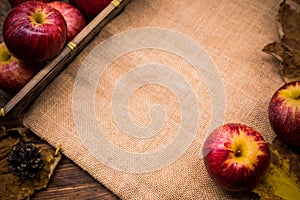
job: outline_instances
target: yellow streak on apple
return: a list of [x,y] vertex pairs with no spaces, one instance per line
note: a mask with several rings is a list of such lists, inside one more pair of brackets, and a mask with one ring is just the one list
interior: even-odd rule
[[233,135],[231,139],[231,144],[229,148],[228,146],[228,150],[231,151],[230,155],[230,159],[229,159],[224,163],[229,167],[236,162],[238,168],[239,167],[245,167],[252,171],[254,171],[255,167],[254,164],[259,162],[258,161],[258,157],[266,154],[259,148],[259,141],[255,141],[252,137],[248,136],[244,131],[240,130],[239,129],[240,134],[239,135],[236,131]]
[[[300,109],[300,86],[297,81],[296,86],[292,85],[291,85],[287,88],[279,91],[278,93],[278,97],[283,101],[286,106],[291,108],[294,114],[296,114],[296,110],[299,109]],[[294,115],[293,117],[295,118],[296,116]]]
[[33,25],[38,26],[43,25],[41,24],[49,23],[49,20],[47,18],[51,13],[52,12],[47,12],[45,9],[39,8],[35,10],[29,17],[30,20]]
[[10,62],[15,59],[6,48],[3,42],[0,47],[0,61],[4,64],[6,64]]

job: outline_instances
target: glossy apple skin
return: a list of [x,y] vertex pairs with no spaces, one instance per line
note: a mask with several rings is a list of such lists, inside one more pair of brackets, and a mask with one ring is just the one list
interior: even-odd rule
[[269,103],[268,113],[270,124],[272,128],[280,140],[284,142],[288,145],[296,147],[300,147],[300,81],[295,81],[286,84],[279,88],[273,95]]
[[[29,0],[8,0],[12,8],[26,1],[31,1]],[[36,0],[34,1],[38,1],[46,3],[53,1],[54,0]]]
[[[9,12],[4,21],[3,26],[3,39],[8,49],[17,59],[29,62],[43,62],[49,60],[58,54],[65,45],[67,37],[67,28],[65,20],[61,13],[52,7],[44,3],[37,1],[27,1],[17,6]],[[35,22],[33,18],[39,14],[46,15],[44,22],[42,23]]]
[[77,8],[72,5],[68,3],[58,1],[54,1],[47,4],[58,10],[63,16],[66,22],[67,26],[67,42],[71,41],[86,25],[85,17],[82,14]]
[[105,8],[110,4],[111,0],[69,0],[69,3],[73,5],[80,10],[82,14],[86,17],[87,21],[91,21],[94,18]]
[[202,150],[205,167],[209,175],[216,184],[226,191],[240,191],[249,190],[255,187],[266,172],[270,162],[270,151],[265,141],[261,135],[251,127],[241,124],[225,124],[215,129],[209,136],[208,136],[203,145],[203,149]]
[[4,43],[2,43],[4,42],[0,43],[0,87],[1,89],[9,94],[13,94],[17,92],[26,85],[27,82],[30,81],[40,68],[37,68],[36,66],[23,63],[18,60],[10,54]]

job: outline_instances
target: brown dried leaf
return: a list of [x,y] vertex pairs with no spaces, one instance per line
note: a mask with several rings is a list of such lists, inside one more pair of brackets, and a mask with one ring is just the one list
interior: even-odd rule
[[300,49],[300,28],[299,30],[300,24],[300,14],[284,1],[284,2],[280,4],[280,7],[278,13],[278,20],[282,28],[283,35],[281,41],[286,47],[292,51],[299,51]]
[[300,0],[291,0],[298,4],[300,5]]
[[1,141],[2,137],[6,136],[7,134],[6,128],[4,126],[0,126],[0,139]]
[[[300,20],[300,12],[298,12],[294,9],[292,9],[290,5],[283,1],[280,5],[279,11],[278,12],[279,32],[281,36],[280,42],[274,42],[265,46],[262,51],[272,55],[280,61],[282,65],[282,76],[286,83],[295,80],[300,80]],[[294,1],[297,3],[299,1]]]
[[[46,143],[40,142],[23,128],[9,129],[6,134],[1,138],[0,136],[0,180],[1,184],[0,191],[0,195],[1,199],[28,199],[36,190],[40,190],[47,187],[49,181],[57,165],[61,158],[61,154],[59,153],[57,154],[55,149]],[[8,171],[8,164],[6,160],[6,157],[11,150],[19,141],[26,142],[32,142],[36,145],[40,147],[42,155],[44,159],[44,166],[42,170],[37,177],[23,181],[19,178]]]
[[271,43],[267,45],[263,48],[263,51],[272,55],[278,59],[278,60],[282,62],[284,61],[287,54],[288,49],[285,46],[278,42],[275,42]]
[[20,138],[15,136],[13,133],[11,136],[8,136],[8,134],[5,138],[5,136],[1,138],[0,143],[0,160],[4,159],[7,155],[12,149],[20,140]]

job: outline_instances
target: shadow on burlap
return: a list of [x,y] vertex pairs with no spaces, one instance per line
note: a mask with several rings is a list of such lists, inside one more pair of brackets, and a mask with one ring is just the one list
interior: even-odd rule
[[[128,199],[251,199],[259,198],[254,194],[249,192],[228,193],[219,189],[208,176],[204,167],[201,157],[201,146],[214,121],[212,112],[214,105],[218,107],[220,114],[225,113],[224,120],[218,123],[235,122],[244,123],[256,129],[263,135],[267,142],[271,142],[274,136],[268,123],[267,112],[268,101],[276,89],[283,84],[277,70],[276,63],[272,58],[261,51],[264,45],[278,39],[276,19],[277,12],[280,1],[238,0],[176,1],[172,2],[163,0],[133,0],[126,9],[104,28],[100,33],[58,77],[51,83],[32,106],[26,115],[24,121],[25,126],[54,146],[61,144],[62,152],[104,185],[121,198]],[[142,173],[118,170],[98,160],[82,142],[82,138],[78,135],[74,118],[74,100],[77,104],[79,99],[74,99],[74,86],[77,73],[82,66],[90,65],[96,65],[101,62],[97,55],[106,57],[107,52],[95,51],[92,58],[89,54],[104,41],[113,35],[126,31],[146,27],[156,27],[175,31],[191,39],[205,50],[217,68],[219,80],[214,87],[222,90],[224,101],[216,105],[212,98],[218,98],[218,94],[213,94],[203,77],[205,74],[199,74],[193,65],[181,57],[160,49],[138,49],[124,53],[114,60],[110,60],[111,64],[102,72],[100,79],[95,80],[87,76],[82,83],[87,88],[91,85],[97,85],[94,97],[94,114],[99,127],[111,144],[126,152],[140,154],[155,152],[169,144],[179,131],[182,119],[182,104],[172,90],[162,84],[150,83],[141,85],[135,89],[128,99],[128,114],[132,123],[140,127],[147,127],[155,118],[150,109],[155,105],[162,105],[165,115],[163,127],[154,135],[148,138],[135,137],[122,130],[114,119],[120,117],[113,114],[113,98],[118,98],[114,92],[116,85],[121,81],[123,76],[137,67],[149,64],[160,64],[176,71],[190,86],[196,98],[196,106],[199,110],[197,129],[190,146],[174,162],[159,169]],[[77,116],[90,114],[83,108],[75,111]],[[168,37],[157,38],[163,42],[168,43]],[[88,124],[89,118],[82,118],[82,124]],[[114,160],[117,155],[111,154],[107,160]],[[116,47],[107,45],[108,52]],[[179,47],[187,44],[177,43]],[[140,80],[132,78],[133,82]]]

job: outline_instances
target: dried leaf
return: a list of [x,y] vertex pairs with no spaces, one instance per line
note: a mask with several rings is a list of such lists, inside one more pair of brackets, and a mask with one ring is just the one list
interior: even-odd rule
[[267,45],[263,48],[263,51],[272,55],[278,59],[279,61],[283,62],[285,59],[288,51],[289,51],[285,46],[278,42],[275,42],[271,43]]
[[300,0],[293,0],[294,2],[300,5]]
[[271,162],[263,181],[255,188],[252,191],[256,193],[263,199],[268,199],[272,200],[275,199],[298,200],[300,197],[300,156],[296,154],[290,149],[282,143],[279,139],[275,139],[269,146],[271,153]]
[[299,30],[300,24],[300,13],[295,10],[291,8],[292,7],[285,2],[287,1],[284,1],[284,2],[280,4],[280,7],[278,13],[278,20],[282,28],[283,35],[281,41],[286,47],[292,51],[299,51],[300,49],[300,28]]
[[[7,133],[0,137],[0,180],[1,184],[0,191],[0,195],[1,199],[28,199],[36,190],[40,190],[47,187],[49,181],[51,176],[61,157],[60,153],[56,154],[56,150],[52,147],[46,143],[40,142],[34,137],[32,137],[25,129],[20,128],[16,129],[12,129],[7,131]],[[38,176],[32,179],[27,179],[23,181],[18,177],[9,172],[8,168],[8,164],[6,160],[7,155],[11,150],[19,141],[26,142],[32,142],[36,145],[40,147],[42,155],[44,159],[44,167],[40,172]]]
[[4,126],[0,126],[0,141],[1,139],[1,138],[7,135],[7,132],[5,127]]
[[[291,8],[291,6],[284,1],[280,5],[278,13],[278,18],[279,26],[278,30],[280,34],[281,38],[280,37],[280,42],[274,42],[265,46],[262,51],[272,55],[280,61],[282,65],[282,76],[286,83],[295,80],[300,80],[300,20],[300,13],[295,9]],[[295,3],[298,3],[298,1],[294,0]]]
[[13,135],[9,136],[5,137],[5,136],[1,138],[0,145],[0,160],[4,159],[11,150],[20,140],[20,138],[15,136],[15,135],[11,134]]

